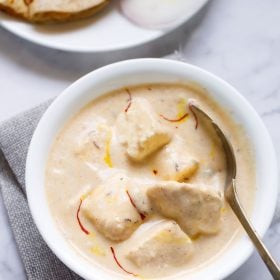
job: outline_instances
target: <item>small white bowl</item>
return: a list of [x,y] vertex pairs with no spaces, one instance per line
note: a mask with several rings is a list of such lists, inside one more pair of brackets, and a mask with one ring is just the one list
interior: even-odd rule
[[[168,82],[179,83],[185,83],[189,81],[194,81],[206,88],[210,95],[222,105],[229,109],[234,119],[243,126],[250,140],[255,152],[257,181],[257,188],[253,213],[251,220],[260,235],[263,236],[270,224],[275,210],[278,189],[277,166],[274,148],[265,126],[255,111],[238,91],[221,79],[197,67],[185,63],[161,59],[136,59],[113,64],[94,71],[80,79],[64,91],[52,104],[43,116],[33,136],[29,149],[26,166],[26,184],[28,200],[32,215],[43,238],[59,259],[75,272],[84,278],[90,280],[116,280],[122,278],[130,280],[130,276],[122,276],[98,265],[94,266],[77,254],[58,229],[52,217],[47,201],[44,183],[46,161],[55,136],[68,120],[90,101],[101,95],[121,87],[149,83],[164,83]],[[213,262],[203,269],[188,279],[221,279],[229,275],[245,262],[252,252],[252,244],[245,235],[241,239]],[[175,280],[185,279],[177,276]]]

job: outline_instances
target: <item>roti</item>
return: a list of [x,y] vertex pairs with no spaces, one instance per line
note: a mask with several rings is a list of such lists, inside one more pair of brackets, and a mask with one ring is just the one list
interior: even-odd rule
[[108,0],[53,0],[51,1],[47,0],[0,0],[0,9],[8,13],[22,18],[31,22],[42,23],[68,21],[91,16],[92,15],[102,9],[108,2]]

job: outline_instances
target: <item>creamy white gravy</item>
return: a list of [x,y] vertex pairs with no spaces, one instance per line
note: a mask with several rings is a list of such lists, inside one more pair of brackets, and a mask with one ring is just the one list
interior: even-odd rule
[[[124,147],[119,144],[114,134],[107,133],[107,127],[113,127],[119,114],[124,111],[128,104],[128,94],[126,89],[120,89],[94,100],[84,108],[69,121],[58,135],[53,144],[47,164],[45,180],[46,191],[51,212],[60,230],[76,251],[94,265],[98,263],[121,274],[126,275],[116,264],[109,247],[113,246],[120,262],[127,270],[140,275],[144,278],[157,278],[170,275],[174,276],[177,273],[189,275],[195,270],[202,269],[235,242],[239,235],[240,227],[237,220],[226,203],[223,208],[221,217],[222,221],[220,231],[213,235],[203,235],[193,240],[194,252],[192,256],[183,266],[177,267],[168,266],[154,269],[150,267],[140,269],[123,256],[127,246],[133,246],[128,240],[119,243],[110,241],[101,235],[95,228],[91,222],[80,214],[80,219],[86,229],[90,231],[89,236],[81,230],[76,217],[80,199],[111,176],[117,170],[124,170],[128,176],[135,177],[145,180],[162,180],[162,174],[153,172],[161,167],[155,165],[155,159],[152,157],[143,164],[133,164],[127,158]],[[145,98],[151,105],[156,113],[171,119],[178,118],[184,114],[189,99],[195,99],[198,104],[212,116],[229,138],[234,148],[238,165],[237,180],[238,192],[243,205],[248,212],[253,204],[255,185],[255,170],[253,154],[246,136],[243,131],[241,126],[233,121],[226,109],[222,108],[207,96],[207,92],[195,85],[161,84],[148,85],[128,88],[133,99],[138,97]],[[170,122],[162,119],[162,123],[169,128],[174,136],[184,140],[182,153],[191,152],[199,162],[200,166],[196,174],[188,181],[192,184],[201,183],[208,184],[210,188],[221,188],[225,175],[225,163],[222,149],[213,139],[210,133],[201,127],[195,128],[195,118],[189,110],[189,116],[180,122]],[[161,218],[156,215],[146,223],[151,223]],[[215,176],[207,177],[209,172],[214,172]],[[154,157],[161,156],[159,151]]]

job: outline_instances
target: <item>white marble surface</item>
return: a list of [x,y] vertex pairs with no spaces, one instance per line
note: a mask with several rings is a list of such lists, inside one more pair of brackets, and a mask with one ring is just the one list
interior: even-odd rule
[[[114,61],[132,57],[149,56],[160,56],[177,49],[186,61],[202,67],[224,78],[239,90],[246,97],[261,116],[267,127],[275,145],[278,159],[280,159],[280,131],[279,127],[280,113],[280,2],[276,0],[234,0],[230,1],[220,0],[214,0],[202,16],[203,18],[171,35],[160,42],[146,45],[138,49],[104,55],[80,54],[69,54],[36,46],[19,39],[0,28],[0,121],[58,94],[77,78],[101,65]],[[2,201],[0,199],[0,280],[25,279],[24,273],[9,226]],[[271,278],[256,253],[228,279],[233,280],[242,279],[251,280],[266,280]],[[265,241],[272,253],[280,262],[280,216],[265,236]]]

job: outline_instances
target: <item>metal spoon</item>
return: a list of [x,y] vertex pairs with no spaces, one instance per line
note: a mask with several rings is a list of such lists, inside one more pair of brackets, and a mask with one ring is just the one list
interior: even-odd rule
[[194,104],[190,104],[193,110],[209,124],[213,127],[224,148],[226,158],[227,168],[226,183],[224,193],[226,199],[245,230],[253,243],[259,254],[263,260],[270,272],[274,279],[280,280],[280,269],[276,262],[270,254],[254,228],[248,219],[239,201],[236,186],[236,171],[237,173],[236,161],[234,153],[232,146],[225,135],[216,123],[203,111]]

